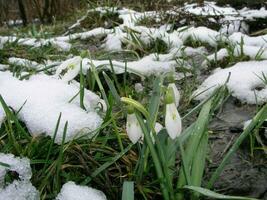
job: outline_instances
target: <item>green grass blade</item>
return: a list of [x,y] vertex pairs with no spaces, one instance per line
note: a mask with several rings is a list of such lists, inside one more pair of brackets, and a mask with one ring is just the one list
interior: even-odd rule
[[12,167],[10,165],[2,162],[0,162],[0,166],[8,168]]
[[121,105],[120,95],[119,95],[113,82],[112,81],[104,71],[102,72],[105,80],[109,88],[111,93],[118,104],[119,105]]
[[161,163],[158,155],[156,150],[154,146],[151,138],[150,133],[147,128],[146,124],[144,123],[144,119],[142,118],[140,113],[137,112],[135,113],[139,123],[144,135],[145,141],[147,144],[150,150],[151,154],[155,167],[158,178],[160,182],[160,185],[162,190],[163,198],[166,200],[170,199],[169,198],[169,193],[166,186],[166,181],[163,172]]
[[201,186],[201,183],[205,167],[205,162],[207,154],[208,142],[208,132],[205,132],[202,137],[197,151],[194,157],[192,165],[192,180],[191,184],[195,186]]
[[129,144],[131,145],[128,145],[128,147],[126,147],[123,151],[119,153],[109,161],[106,162],[98,168],[92,173],[90,177],[86,178],[82,183],[82,185],[87,185],[92,179],[93,178],[95,177],[106,169],[113,164],[123,156],[132,148],[133,144]]
[[[207,129],[208,122],[210,118],[210,113],[212,105],[213,98],[204,104],[202,108],[192,131],[190,134],[189,140],[187,144],[185,154],[182,159],[186,159],[186,163],[189,171],[191,171],[192,167],[192,164],[199,146],[202,136],[206,133]],[[184,173],[184,169],[179,172],[179,178],[177,184],[177,189],[181,188],[182,187],[186,184],[186,178]],[[195,182],[197,181],[193,179],[200,179],[192,176],[192,178],[191,182]],[[178,199],[183,199],[183,195],[181,194],[180,193]]]
[[124,181],[123,185],[122,200],[134,200],[134,182],[130,181]]
[[80,107],[85,110],[86,110],[85,106],[84,105],[84,95],[85,85],[85,81],[84,76],[82,72],[82,61],[80,64],[80,93],[79,91],[80,97]]
[[55,143],[55,139],[58,131],[58,129],[60,122],[62,113],[60,113],[60,114],[57,121],[55,130],[53,136],[51,143],[50,143],[46,158],[44,168],[43,166],[43,171],[45,171],[47,167],[49,158],[52,150],[53,144]]
[[59,193],[60,187],[60,173],[62,165],[63,159],[64,150],[64,146],[67,130],[68,125],[68,121],[67,120],[64,126],[64,128],[62,140],[60,148],[60,150],[57,162],[56,180],[56,188]]
[[161,87],[163,80],[163,78],[161,77],[157,77],[154,82],[153,84],[153,88],[151,97],[149,101],[149,106],[148,110],[151,118],[151,122],[154,128],[154,125],[157,119],[160,102],[161,94]]
[[12,113],[7,105],[4,100],[1,94],[0,96],[0,103],[1,103],[3,108],[5,112],[7,117],[8,117],[13,121],[14,121],[15,124],[19,131],[23,134],[25,138],[29,141],[31,140],[31,138],[27,132],[25,130],[20,124],[18,119],[15,114]]
[[218,199],[233,200],[256,200],[258,199],[245,197],[235,196],[225,195],[219,194],[210,190],[200,187],[194,186],[189,186],[187,185],[182,188],[184,188],[201,194],[207,197]]
[[105,91],[100,79],[97,71],[96,70],[95,66],[94,66],[92,62],[92,72],[95,78],[97,84],[104,100],[107,106],[108,109],[109,107],[109,102]]

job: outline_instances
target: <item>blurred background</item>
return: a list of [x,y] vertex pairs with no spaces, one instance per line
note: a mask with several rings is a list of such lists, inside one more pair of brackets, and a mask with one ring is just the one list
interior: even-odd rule
[[[61,20],[64,18],[69,17],[75,13],[88,8],[92,8],[98,6],[125,6],[139,10],[160,10],[180,5],[186,2],[191,3],[196,2],[203,5],[203,0],[146,0],[120,0],[122,1],[114,0],[48,0],[0,0],[0,25],[6,25],[11,26],[15,24],[28,25],[26,24],[34,22],[37,23],[51,23],[56,20]],[[220,5],[230,4],[232,6],[239,9],[244,7],[259,8],[266,5],[266,0],[215,0]]]

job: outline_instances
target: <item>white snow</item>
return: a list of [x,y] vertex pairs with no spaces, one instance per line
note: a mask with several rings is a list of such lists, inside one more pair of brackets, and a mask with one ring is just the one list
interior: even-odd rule
[[[20,81],[12,76],[11,73],[5,72],[0,72],[0,92],[7,104],[15,110],[19,110],[24,103],[25,104],[17,116],[25,123],[29,131],[33,135],[45,134],[52,137],[53,136],[59,114],[62,113],[61,121],[55,142],[60,143],[62,140],[64,124],[68,120],[68,126],[65,143],[75,137],[85,135],[90,138],[95,134],[91,133],[101,125],[102,121],[101,117],[94,111],[100,99],[97,95],[85,89],[84,104],[87,110],[87,111],[80,108],[79,99],[79,87],[74,84],[68,84],[55,78],[45,75],[37,75],[33,76],[28,80]],[[70,104],[69,102],[76,94],[76,96]],[[0,119],[3,115],[1,110],[0,115]]]
[[5,70],[9,68],[9,65],[5,64],[0,64],[0,70]]
[[243,17],[233,16],[225,16],[225,17],[219,20],[220,25],[221,23],[221,27],[219,31],[219,32],[223,34],[230,35],[236,32],[247,33],[249,32],[249,27],[245,21],[244,21]]
[[225,48],[220,49],[219,51],[210,55],[206,57],[206,59],[202,64],[203,67],[207,66],[208,62],[215,61],[219,61],[229,56],[233,56],[237,57],[243,55],[243,56],[247,56],[252,60],[266,60],[267,58],[267,48],[260,47],[254,46],[250,46],[244,45],[243,44],[242,49],[240,45],[236,45],[232,51],[231,54],[233,55],[229,55],[230,51]]
[[[30,179],[32,175],[30,164],[30,160],[27,158],[22,158],[16,157],[12,154],[6,154],[0,153],[0,162],[9,166],[4,166],[0,164],[0,200],[38,200],[39,198],[39,193],[34,186],[30,183]],[[5,185],[4,180],[5,176],[8,171],[14,171],[18,173],[19,177],[20,180],[15,180],[11,183],[9,185]]]
[[183,30],[185,31],[180,32],[180,36],[183,42],[184,42],[189,39],[190,39],[201,42],[210,44],[212,46],[216,46],[218,45],[218,41],[223,41],[225,40],[225,36],[218,32],[213,30],[206,27],[200,27],[194,28],[196,27],[192,27],[190,28]]
[[250,9],[246,7],[240,10],[239,11],[240,15],[246,19],[251,20],[258,18],[267,18],[267,10],[263,7],[260,9]]
[[45,66],[43,65],[42,65],[34,61],[32,61],[27,59],[14,57],[10,57],[8,60],[8,63],[14,65],[22,66],[28,68],[32,68],[37,69],[42,68]]
[[8,170],[17,172],[19,176],[20,180],[30,180],[30,179],[32,175],[30,164],[30,160],[27,158],[22,158],[16,157],[12,154],[6,154],[0,153],[0,162],[6,164],[10,166],[6,167],[3,167],[5,166],[0,165],[0,187],[4,186],[3,185],[4,177]]
[[216,2],[209,2],[205,1],[204,4],[204,6],[198,6],[198,4],[197,3],[189,4],[185,4],[185,6],[181,9],[192,14],[198,15],[202,15],[206,16],[207,15],[211,16],[224,15],[235,15],[239,13],[233,8],[228,6],[226,7],[221,7],[216,5],[215,6]]
[[106,197],[104,193],[96,189],[85,186],[80,186],[71,181],[69,181],[62,186],[61,190],[56,199],[57,200],[106,200]]
[[[127,62],[127,71],[138,75],[149,76],[153,74],[157,75],[158,74],[170,72],[174,72],[177,65],[176,61],[157,61],[155,55],[151,54],[137,61]],[[108,67],[110,70],[110,64],[109,60],[105,60],[101,61],[94,60],[92,61],[88,60],[87,70],[91,65],[90,66],[91,61],[96,67],[103,67],[101,66]],[[125,70],[126,63],[125,62],[113,61],[112,63],[116,72],[119,73],[123,73]]]
[[[175,72],[175,68],[177,67],[177,62],[174,60],[169,61],[165,61],[157,60],[157,56],[155,54],[151,54],[137,61],[127,62],[116,61],[112,61],[112,64],[116,73],[118,74],[123,73],[125,72],[125,68],[127,65],[127,72],[133,73],[140,76],[149,76],[153,74],[158,74],[170,72]],[[70,64],[70,68],[68,64],[65,63],[72,63],[74,59],[78,58],[76,57],[67,60],[63,62],[65,64],[61,64],[58,68],[56,74],[56,76],[60,76],[61,73],[67,71],[65,76],[63,76],[63,80],[66,81],[72,80],[74,78],[79,74],[80,66],[79,64]],[[91,60],[87,58],[83,58],[85,59],[82,59],[82,65],[83,73],[86,74],[88,69],[89,69],[93,66],[100,69],[103,68],[107,68],[111,70],[110,61],[108,60]]]
[[238,44],[241,44],[243,40],[244,45],[252,46],[267,47],[267,34],[265,35],[255,37],[251,37],[245,34],[238,32],[237,33],[233,33],[229,38],[230,42]]
[[32,47],[37,48],[51,44],[54,47],[60,50],[65,51],[69,51],[71,47],[71,44],[68,43],[63,41],[59,41],[55,38],[45,39],[25,38],[20,38],[13,36],[0,36],[0,47],[4,45],[5,43],[10,42],[17,42],[17,44],[22,45],[28,46]]
[[4,188],[0,188],[0,200],[40,200],[39,193],[33,185],[28,181],[14,181],[12,182],[14,183],[10,184]]
[[227,87],[234,97],[235,97],[243,102],[250,104],[264,104],[267,100],[267,88],[262,79],[263,74],[267,74],[267,61],[251,61],[247,62],[241,62],[229,68],[223,69],[216,69],[214,73],[207,78],[198,88],[194,93],[197,100],[202,100],[206,98],[219,86],[223,85],[226,81],[230,74],[229,82],[226,83]]

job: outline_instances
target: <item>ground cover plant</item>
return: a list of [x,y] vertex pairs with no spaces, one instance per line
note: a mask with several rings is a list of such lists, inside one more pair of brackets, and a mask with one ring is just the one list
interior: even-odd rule
[[6,22],[1,29],[0,42],[0,199],[53,199],[62,200],[75,199],[79,200],[90,199],[98,200],[111,199],[162,199],[166,200],[183,199],[228,199],[251,200],[267,198],[267,137],[266,133],[267,103],[267,36],[264,31],[266,27],[254,25],[267,19],[267,10],[263,1],[246,8],[242,5],[231,7],[230,5],[208,1],[186,2],[169,1],[169,6],[162,6],[167,2],[159,1],[155,2],[145,1],[142,8],[140,2],[91,1],[82,3],[85,7],[65,20],[54,20],[51,24],[35,23],[24,26],[14,20],[13,27]]

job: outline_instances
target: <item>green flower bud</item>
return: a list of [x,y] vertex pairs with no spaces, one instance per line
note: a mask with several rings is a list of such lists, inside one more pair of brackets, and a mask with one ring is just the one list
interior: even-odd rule
[[134,107],[129,105],[128,107],[127,105],[127,113],[129,114],[133,114],[134,112]]
[[174,98],[175,100],[174,95],[174,93],[172,88],[167,88],[167,91],[165,97],[165,104],[169,104],[174,103]]

